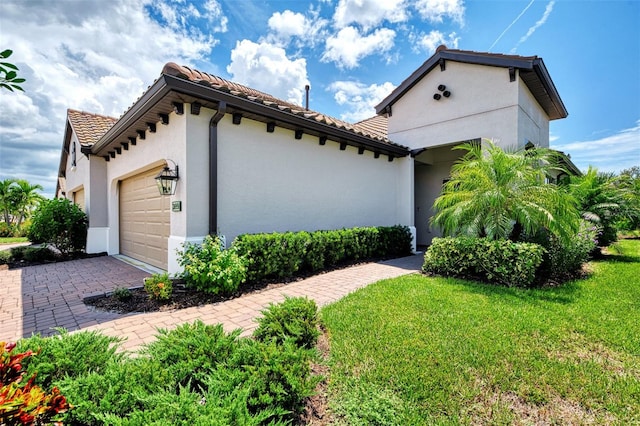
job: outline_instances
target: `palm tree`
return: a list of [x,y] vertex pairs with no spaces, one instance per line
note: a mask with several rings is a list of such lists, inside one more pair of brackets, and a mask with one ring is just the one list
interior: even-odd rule
[[35,191],[44,189],[40,184],[33,185],[23,179],[19,179],[14,181],[10,187],[9,198],[13,204],[17,216],[16,219],[16,227],[19,227],[24,219],[28,217],[33,209],[45,198]]
[[431,219],[431,224],[440,226],[445,235],[457,235],[461,234],[496,239],[509,239],[517,241],[523,232],[531,235],[544,228],[566,240],[570,239],[577,229],[579,216],[575,207],[575,202],[568,192],[553,184],[545,183],[550,168],[559,168],[554,150],[538,148],[507,152],[486,139],[482,144],[465,143],[452,149],[467,151],[452,167],[450,180],[444,185],[441,195],[435,200],[434,207],[437,212]]
[[4,221],[8,225],[10,225],[11,215],[13,212],[12,205],[10,201],[10,189],[11,185],[15,182],[15,179],[6,179],[1,181],[0,182],[0,210],[2,213]]
[[578,201],[580,210],[584,219],[597,225],[602,229],[598,238],[598,246],[607,246],[617,240],[617,230],[614,223],[624,216],[629,216],[627,210],[633,209],[626,199],[626,190],[615,185],[614,174],[598,172],[596,168],[589,166],[588,171],[582,176],[571,177],[570,190]]

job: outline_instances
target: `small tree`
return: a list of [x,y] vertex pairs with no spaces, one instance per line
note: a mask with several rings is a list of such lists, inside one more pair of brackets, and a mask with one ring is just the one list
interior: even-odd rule
[[625,191],[614,184],[614,175],[610,173],[603,173],[590,166],[587,172],[582,176],[571,177],[570,190],[579,203],[579,207],[584,219],[597,225],[600,229],[598,240],[598,246],[607,246],[617,240],[617,233],[616,222],[625,216],[628,205],[625,195]]
[[84,250],[86,243],[88,221],[86,215],[77,205],[66,199],[53,199],[41,203],[34,213],[31,226],[28,235],[30,241],[37,243],[50,243],[64,255]]
[[579,217],[572,197],[561,188],[545,182],[549,169],[558,167],[555,152],[540,148],[507,152],[486,139],[482,145],[468,143],[452,148],[467,151],[451,170],[451,178],[444,186],[441,194],[435,201],[434,206],[437,212],[431,220],[432,224],[441,227],[445,235],[465,235],[518,241],[523,233],[532,234],[543,228],[568,241],[577,230]]

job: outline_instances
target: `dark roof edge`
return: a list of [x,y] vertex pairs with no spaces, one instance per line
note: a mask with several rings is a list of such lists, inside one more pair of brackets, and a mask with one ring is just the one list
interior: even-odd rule
[[332,139],[348,141],[381,153],[401,157],[409,155],[408,148],[375,140],[348,130],[339,128],[275,108],[194,82],[179,77],[163,74],[144,94],[91,148],[92,154],[103,155],[101,151],[108,147],[111,142],[117,138],[150,109],[154,105],[170,92],[175,92],[215,102],[223,101],[235,109],[245,111],[324,134]]
[[534,70],[540,79],[558,112],[560,118],[565,118],[568,116],[568,112],[550,76],[542,58],[536,58],[534,61]]
[[116,138],[127,129],[141,117],[145,114],[146,110],[154,105],[170,91],[168,88],[164,78],[166,76],[161,76],[116,122],[99,140],[95,142],[91,148],[92,154],[97,154],[100,150],[109,145],[112,139]]
[[[398,100],[408,91],[420,81],[423,77],[439,64],[440,60],[451,60],[457,62],[508,68],[513,67],[522,70],[535,71],[544,86],[560,116],[563,118],[569,115],[550,76],[541,58],[535,57],[527,57],[517,58],[505,56],[489,56],[485,54],[478,54],[473,52],[441,50],[437,52],[424,63],[406,79],[389,95],[378,104],[375,108],[377,114],[382,114],[388,106],[390,106]],[[537,101],[541,104],[540,100]]]

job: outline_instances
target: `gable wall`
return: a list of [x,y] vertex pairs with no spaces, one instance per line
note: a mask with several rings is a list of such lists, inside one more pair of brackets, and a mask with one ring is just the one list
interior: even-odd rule
[[518,95],[518,103],[519,107],[518,118],[518,148],[523,148],[527,142],[532,142],[534,145],[547,148],[549,147],[549,118],[545,112],[533,96],[527,86],[522,80],[518,79],[518,84],[519,88]]
[[[517,140],[518,110],[518,82],[510,82],[508,69],[447,61],[445,71],[441,71],[438,65],[392,106],[392,114],[389,118],[389,138],[393,141],[413,149],[418,148],[444,145],[450,143],[482,137],[493,139],[502,146],[513,145]],[[443,97],[438,101],[433,99],[434,93],[442,93],[436,88],[443,83],[452,94],[448,99]]]

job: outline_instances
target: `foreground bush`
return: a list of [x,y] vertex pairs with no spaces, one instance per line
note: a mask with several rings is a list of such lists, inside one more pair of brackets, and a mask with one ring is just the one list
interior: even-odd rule
[[[41,355],[28,364],[28,371],[35,369],[43,382],[59,387],[73,408],[62,416],[65,424],[82,425],[231,425],[264,425],[291,424],[302,410],[304,399],[312,394],[318,380],[311,375],[310,364],[315,352],[298,346],[291,338],[279,344],[269,338],[263,341],[239,337],[240,331],[225,333],[221,325],[207,325],[199,321],[191,324],[184,324],[171,331],[160,330],[158,338],[133,357],[114,352],[118,340],[95,333],[82,332],[71,335],[63,331],[60,336],[48,338],[34,337],[20,341],[20,348],[42,347]],[[306,305],[309,316],[316,317],[316,312]],[[278,310],[278,304],[269,309]]]
[[77,205],[66,199],[53,199],[42,202],[35,211],[32,220],[31,226],[28,232],[28,236],[29,240],[35,243],[48,243],[52,245],[64,255],[84,250],[86,243],[88,220],[86,215]]
[[411,254],[411,235],[409,229],[404,226],[355,228],[327,231],[274,233],[268,234],[246,234],[238,236],[232,245],[240,255],[250,260],[247,273],[249,281],[257,281],[267,278],[286,278],[291,277],[302,271],[315,272],[340,263],[365,259],[405,256]]
[[292,341],[296,346],[309,349],[315,347],[319,333],[318,328],[317,306],[314,301],[304,297],[292,298],[286,297],[284,302],[277,304],[270,304],[268,308],[262,311],[262,317],[257,320],[259,325],[252,335],[259,341],[267,342],[272,341],[278,344],[282,344],[288,340]]
[[246,279],[247,271],[244,258],[237,253],[235,248],[224,250],[219,237],[206,236],[202,245],[194,244],[185,244],[182,251],[179,255],[178,263],[183,267],[183,277],[187,285],[202,291],[214,294],[229,294],[235,292]]
[[508,286],[529,287],[535,282],[537,271],[543,260],[544,248],[537,244],[529,243],[515,243],[509,240],[493,240],[485,238],[464,237],[448,238],[434,238],[431,245],[425,254],[425,260],[423,266],[423,271],[440,275],[479,279]]

